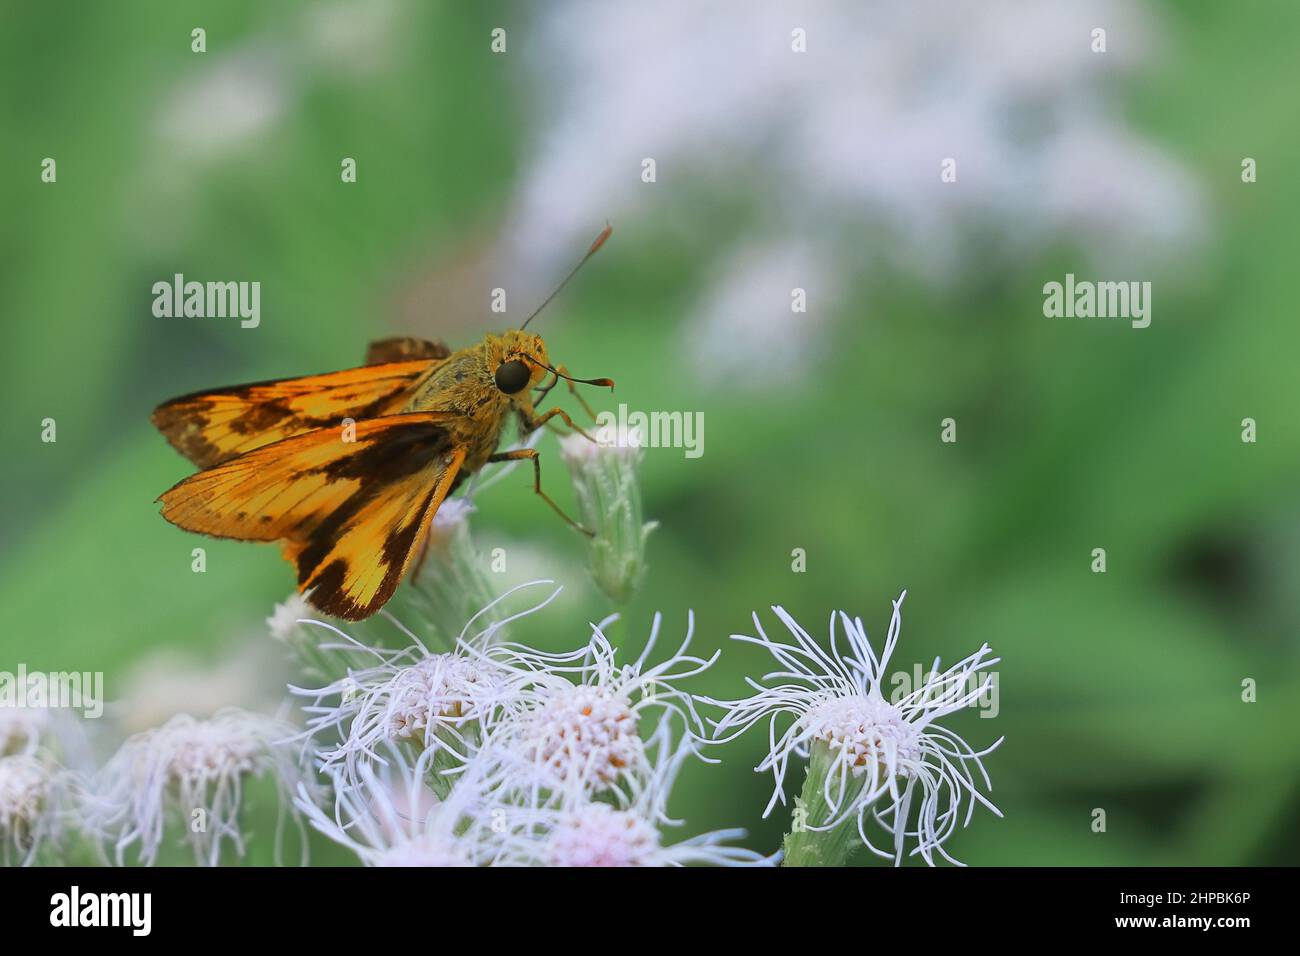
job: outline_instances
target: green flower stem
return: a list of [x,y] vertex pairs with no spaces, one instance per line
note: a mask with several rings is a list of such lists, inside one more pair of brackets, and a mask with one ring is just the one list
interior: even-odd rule
[[460,734],[467,739],[464,743],[460,741],[452,734],[442,730],[434,732],[442,745],[435,754],[430,764],[427,783],[439,800],[447,800],[458,778],[447,774],[447,771],[457,768],[461,762],[451,756],[446,747],[465,747],[467,743],[472,747],[477,747],[479,740],[477,724],[469,726],[461,726]]
[[[861,844],[854,813],[830,831],[813,830],[801,824],[821,825],[832,819],[832,810],[825,800],[825,782],[833,766],[833,755],[827,743],[816,741],[811,748],[810,760],[802,792],[795,800],[792,829],[785,837],[783,866],[844,866]],[[857,797],[865,783],[864,778],[849,776],[840,810]]]

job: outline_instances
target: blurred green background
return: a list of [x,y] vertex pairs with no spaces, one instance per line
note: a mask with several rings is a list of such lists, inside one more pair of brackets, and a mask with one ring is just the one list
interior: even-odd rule
[[[191,470],[148,424],[155,404],[193,389],[357,365],[370,338],[405,332],[467,345],[503,323],[489,311],[489,289],[508,287],[512,314],[528,310],[610,216],[615,238],[536,326],[574,374],[615,377],[617,394],[592,396],[598,407],[704,411],[705,455],[651,449],[643,470],[647,517],[656,518],[647,583],[626,617],[634,638],[662,610],[666,644],[695,609],[699,650],[710,651],[781,603],[816,634],[836,607],[858,614],[883,637],[891,597],[908,588],[897,666],[962,657],[987,640],[1001,657],[997,719],[962,714],[954,724],[976,747],[1007,737],[988,763],[1003,821],[981,812],[950,848],[970,864],[1258,864],[1294,862],[1300,842],[1300,596],[1300,422],[1295,401],[1300,332],[1293,320],[1300,127],[1293,122],[1300,6],[1155,3],[1140,68],[1107,82],[1106,109],[1180,168],[1200,196],[1203,236],[1193,249],[1150,265],[1128,260],[1106,273],[1077,229],[1037,230],[1035,205],[960,218],[941,280],[896,260],[869,204],[840,208],[836,298],[809,293],[817,323],[781,310],[822,344],[799,374],[770,377],[761,362],[737,379],[692,372],[690,325],[724,246],[759,230],[782,232],[781,198],[757,169],[764,143],[727,144],[726,189],[706,170],[716,143],[700,140],[695,168],[661,166],[658,184],[641,184],[639,162],[618,171],[627,192],[653,188],[653,199],[618,203],[536,260],[499,254],[546,137],[568,132],[546,59],[569,54],[538,39],[549,11],[521,4],[382,3],[384,21],[348,20],[350,4],[3,3],[0,282],[5,311],[0,668],[101,670],[127,729],[230,702],[271,710],[279,698],[262,621],[293,584],[276,548],[196,539],[163,522],[153,498]],[[503,583],[548,575],[568,585],[563,603],[530,621],[520,636],[549,647],[573,647],[608,609],[581,574],[582,543],[532,495],[520,470],[482,494],[474,521],[485,554],[499,541],[518,555]],[[759,730],[683,776],[672,807],[692,831],[742,825],[753,847],[774,850],[787,819],[760,820],[771,779],[753,773],[767,736]],[[1153,325],[1044,319],[1041,286],[1072,271],[1082,277],[1152,280]],[[189,278],[261,281],[262,326],[244,331],[234,319],[155,319],[150,286],[179,271]],[[766,661],[741,647],[727,647],[717,670],[692,689],[731,697]],[[571,503],[553,437],[541,444],[550,491]],[[770,354],[763,325],[740,324],[736,350]],[[494,57],[487,44],[492,27],[508,28],[512,52]],[[996,252],[998,235],[1035,234],[1014,256]],[[1242,156],[1259,160],[1259,182],[1241,183]],[[339,182],[343,156],[357,158],[358,183]],[[609,113],[635,128],[645,102]],[[192,27],[206,27],[208,53],[190,52]],[[57,184],[40,182],[42,158],[57,159]],[[958,421],[957,443],[939,442],[944,417]],[[207,547],[207,573],[191,572],[193,547]],[[1241,442],[1242,418],[1257,420],[1258,443]],[[1242,679],[1258,680],[1258,703],[1242,703]],[[57,420],[57,444],[39,441],[44,418]],[[1107,549],[1107,573],[1090,572],[1094,547]],[[807,549],[807,572],[791,572],[794,547]],[[1106,834],[1089,829],[1096,807],[1108,811]],[[1034,113],[1032,96],[1006,117],[1009,124]]]

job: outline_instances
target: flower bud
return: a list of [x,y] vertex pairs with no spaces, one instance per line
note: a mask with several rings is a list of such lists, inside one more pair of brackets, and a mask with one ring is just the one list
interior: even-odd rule
[[577,501],[579,522],[595,534],[588,545],[588,570],[598,587],[618,606],[628,603],[639,587],[646,572],[645,551],[646,539],[657,523],[642,521],[642,505],[637,470],[643,454],[640,432],[604,426],[596,431],[594,442],[579,434],[565,436],[561,441],[561,452],[571,475]]

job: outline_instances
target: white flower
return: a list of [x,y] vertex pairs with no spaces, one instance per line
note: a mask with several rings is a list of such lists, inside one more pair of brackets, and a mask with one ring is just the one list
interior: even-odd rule
[[624,776],[638,774],[644,765],[644,747],[639,734],[635,705],[627,696],[617,690],[601,686],[573,685],[566,682],[546,689],[543,700],[519,719],[515,727],[520,749],[534,762],[540,776],[560,783],[574,776],[591,780],[593,788],[604,789],[615,786]]
[[[11,687],[9,700],[0,699],[0,757],[11,755],[34,755],[41,751],[55,755],[64,766],[78,769],[90,766],[93,760],[92,750],[86,729],[87,723],[73,706],[51,706],[38,697],[41,677],[28,673],[26,683],[15,682]],[[88,696],[81,699],[81,714],[94,713],[89,709],[97,706],[101,710],[104,703]]]
[[295,803],[316,830],[355,853],[365,865],[380,867],[452,867],[497,865],[511,836],[502,812],[492,812],[491,788],[475,768],[459,776],[449,795],[440,801],[429,787],[433,753],[426,750],[412,763],[399,747],[387,747],[381,770],[368,761],[357,768],[361,786],[355,786],[335,771],[333,777],[335,799],[333,818],[322,810],[303,787]]
[[323,771],[339,768],[355,784],[361,765],[379,759],[379,748],[391,743],[411,743],[422,751],[442,754],[452,763],[463,763],[472,753],[485,729],[490,727],[506,697],[502,681],[489,664],[454,653],[433,654],[415,647],[396,652],[372,649],[381,663],[312,692],[294,688],[295,693],[310,694],[319,703],[304,708],[312,716],[308,721],[308,732],[316,737],[335,730],[341,735],[337,745],[324,747],[317,752]]
[[547,839],[546,852],[548,865],[580,867],[644,865],[660,848],[659,834],[655,826],[634,813],[604,804],[587,801],[569,810],[556,822]]
[[29,754],[0,756],[0,864],[7,866],[18,864],[28,865],[34,862],[43,845],[57,840],[60,834],[61,798],[63,793],[62,776],[50,760]]
[[277,604],[271,616],[266,621],[270,635],[276,641],[292,646],[303,639],[303,621],[314,618],[319,612],[315,611],[300,592],[295,591],[282,602]]
[[[734,390],[771,388],[774,380],[811,374],[834,344],[832,318],[860,314],[864,292],[896,268],[936,284],[951,283],[970,269],[1011,268],[1021,254],[1065,238],[1116,269],[1133,259],[1165,258],[1207,233],[1205,191],[1186,166],[1133,126],[1118,106],[1126,77],[1158,61],[1163,30],[1149,3],[992,0],[978,3],[817,0],[798,3],[703,4],[692,0],[662,0],[653,4],[568,0],[547,4],[535,35],[537,148],[520,184],[500,255],[515,259],[514,270],[545,274],[603,218],[642,220],[648,208],[707,234],[693,256],[710,268],[682,336],[681,352],[703,385]],[[753,228],[725,235],[710,232],[696,197],[709,188],[761,197]],[[624,173],[654,156],[661,184],[629,190]],[[1091,52],[1090,31],[1105,25],[1113,41],[1104,57]],[[797,285],[809,291],[808,312],[792,314],[790,294]],[[945,156],[960,163],[958,182],[939,182]],[[807,54],[791,51],[793,27],[806,31]]]
[[[694,321],[685,329],[683,355],[698,380],[716,388],[721,381],[739,388],[753,388],[755,381],[778,385],[805,380],[811,370],[833,353],[834,339],[826,330],[836,312],[826,306],[842,302],[846,278],[834,257],[812,237],[786,234],[745,242],[713,266],[710,287],[697,307]],[[798,314],[791,311],[791,289],[813,290],[814,306]]]
[[519,709],[501,721],[491,735],[495,747],[520,761],[513,775],[520,788],[530,791],[534,800],[577,787],[588,794],[610,791],[622,802],[632,802],[652,772],[639,730],[640,717],[654,709],[679,719],[687,730],[702,727],[691,696],[675,687],[675,682],[703,673],[717,658],[718,652],[706,660],[687,653],[694,631],[694,615],[689,615],[686,638],[669,658],[651,667],[647,663],[658,639],[662,616],[656,613],[645,648],[634,662],[620,666],[615,661],[617,652],[602,631],[618,619],[612,616],[595,626],[587,646],[568,653],[549,654],[510,642],[491,649],[486,656],[510,671],[509,682]]
[[[726,845],[727,841],[744,837],[744,830],[735,829],[715,831],[669,845],[664,842],[663,828],[681,825],[667,815],[666,806],[673,785],[684,760],[697,754],[690,739],[684,739],[672,747],[670,720],[663,718],[648,748],[656,753],[656,762],[634,800],[624,808],[591,800],[582,787],[569,787],[557,806],[536,808],[538,825],[525,852],[539,865],[572,867],[679,866],[694,864],[729,866],[770,865],[777,860],[747,849]],[[526,845],[517,839],[512,847],[517,854]]]
[[471,500],[463,497],[446,498],[441,504],[432,520],[432,527],[435,533],[446,534],[467,526],[469,517],[475,510]]
[[[513,588],[475,614],[462,628],[458,650],[448,653],[434,653],[410,631],[404,633],[414,644],[398,651],[361,645],[329,623],[311,622],[343,638],[344,643],[322,645],[321,650],[354,650],[374,659],[372,667],[349,669],[347,675],[319,689],[290,688],[293,693],[313,700],[303,709],[310,715],[304,736],[328,741],[333,734],[338,743],[322,743],[317,755],[325,772],[339,771],[347,787],[365,783],[360,772],[365,763],[384,760],[382,754],[390,745],[406,743],[431,754],[432,766],[437,773],[454,768],[468,760],[494,722],[514,701],[505,670],[483,652],[501,628],[550,604],[559,590],[522,612],[502,617],[496,608],[519,588]],[[469,636],[481,619],[489,621],[483,629]]]
[[37,750],[51,722],[52,712],[49,708],[21,706],[0,706],[0,756],[17,754],[22,755],[30,755]]
[[[916,839],[912,851],[932,866],[934,852],[955,863],[942,846],[959,825],[968,825],[977,802],[1000,816],[1000,812],[979,790],[979,779],[986,789],[992,787],[981,760],[1002,742],[977,752],[960,737],[935,722],[972,704],[984,693],[992,675],[983,672],[998,662],[987,646],[940,673],[938,659],[924,684],[894,703],[884,698],[881,686],[898,639],[903,593],[894,603],[890,627],[882,653],[877,658],[860,620],[839,612],[849,647],[842,653],[836,632],[837,614],[830,617],[830,652],[825,651],[782,607],[772,608],[796,641],[788,645],[768,638],[755,614],[758,637],[734,634],[732,638],[768,649],[782,668],[748,684],[757,692],[747,699],[709,702],[726,708],[727,714],[715,724],[715,740],[731,740],[764,718],[769,718],[770,751],[756,770],[772,770],[776,788],[763,816],[785,799],[783,784],[790,756],[806,758],[818,747],[827,764],[818,795],[828,811],[827,819],[803,822],[808,831],[830,831],[854,815],[862,842],[875,854],[901,862],[906,838]],[[893,853],[876,849],[866,834],[869,815],[893,836]],[[919,799],[915,828],[908,829],[909,809]],[[874,807],[881,798],[888,798],[883,810]]]
[[168,823],[179,823],[199,865],[218,865],[224,841],[229,841],[241,857],[245,850],[245,836],[239,819],[244,788],[253,779],[269,777],[281,799],[276,841],[278,854],[287,814],[301,828],[301,822],[292,806],[292,793],[304,776],[284,742],[296,729],[275,719],[228,708],[205,721],[181,713],[161,727],[131,736],[97,774],[85,808],[88,831],[114,843],[117,864],[125,865],[127,852],[134,846],[140,862],[149,866],[156,861]]

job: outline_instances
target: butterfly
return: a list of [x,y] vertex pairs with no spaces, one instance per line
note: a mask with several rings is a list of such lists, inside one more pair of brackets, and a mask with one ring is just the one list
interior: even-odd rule
[[572,379],[563,365],[552,367],[543,339],[525,328],[611,235],[607,225],[579,263],[522,326],[455,352],[441,343],[406,336],[371,342],[363,366],[322,374],[221,388],[174,398],[155,409],[151,419],[173,447],[201,469],[160,495],[163,518],[182,529],[222,538],[280,543],[284,557],[296,567],[298,588],[318,610],[345,620],[361,620],[381,609],[426,544],[431,522],[441,503],[471,475],[491,462],[531,460],[535,492],[572,525],[578,527],[542,490],[539,454],[530,447],[497,451],[507,422],[513,414],[523,435],[558,418],[576,432],[586,435],[559,406],[539,414],[535,407],[563,377],[576,397],[574,382],[614,388],[612,379]]

